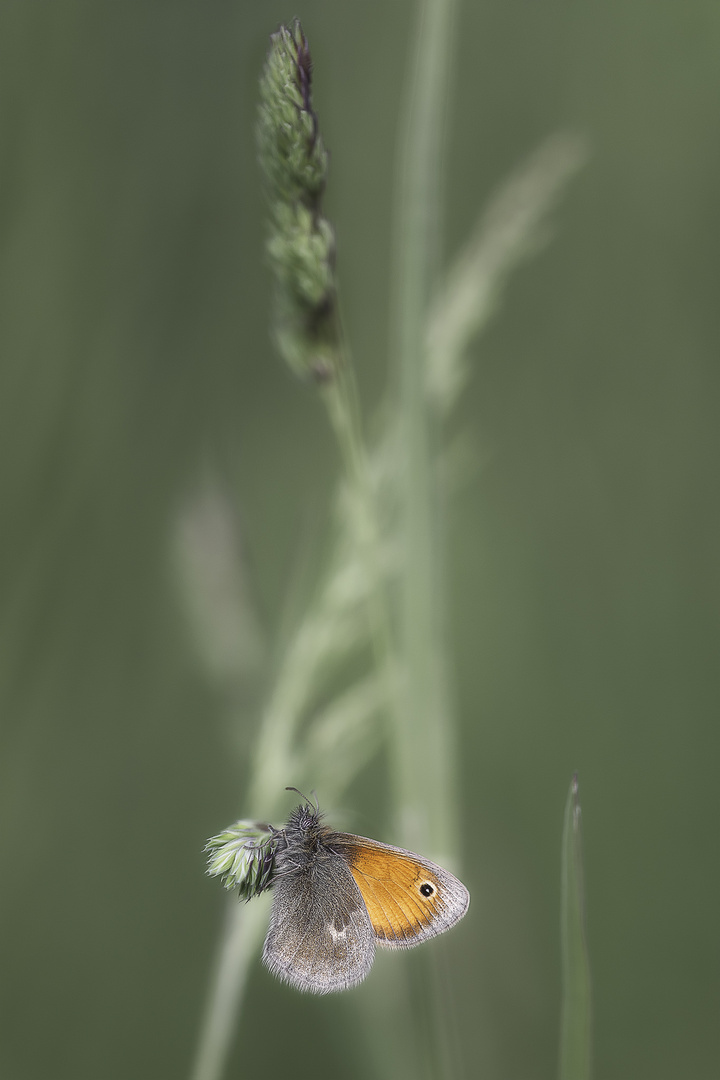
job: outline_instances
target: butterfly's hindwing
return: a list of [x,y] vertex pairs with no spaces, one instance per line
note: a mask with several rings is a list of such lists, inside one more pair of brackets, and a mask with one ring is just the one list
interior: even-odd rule
[[269,927],[263,951],[263,961],[273,973],[301,990],[322,994],[351,987],[364,979],[371,968],[374,956],[374,934],[366,908],[352,875],[342,857],[325,851],[318,859],[296,870],[279,874],[275,883]]

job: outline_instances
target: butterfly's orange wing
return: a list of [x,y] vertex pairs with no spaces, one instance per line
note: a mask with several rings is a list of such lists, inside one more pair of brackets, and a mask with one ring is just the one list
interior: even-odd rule
[[464,885],[450,873],[433,863],[408,851],[365,838],[348,834],[334,834],[340,843],[331,845],[345,857],[366,906],[377,942],[388,947],[410,947],[449,928],[466,913],[469,903],[469,894]]

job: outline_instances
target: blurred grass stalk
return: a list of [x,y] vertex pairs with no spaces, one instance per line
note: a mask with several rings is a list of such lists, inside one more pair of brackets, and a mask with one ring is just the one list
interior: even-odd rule
[[562,989],[559,1067],[559,1080],[589,1080],[591,1069],[591,991],[589,962],[585,937],[585,924],[581,821],[581,812],[578,794],[578,782],[576,774],[572,780],[565,808],[562,849],[561,890],[561,943]]
[[455,0],[424,0],[419,9],[419,22],[402,112],[394,214],[396,228],[393,289],[392,348],[399,393],[399,467],[397,497],[399,512],[399,611],[400,701],[394,719],[392,754],[398,834],[403,845],[424,852],[439,862],[456,867],[459,842],[459,788],[455,766],[455,727],[447,684],[442,539],[437,462],[439,442],[438,421],[427,395],[426,316],[438,276],[441,222],[442,151],[455,6]]
[[[368,448],[363,440],[355,383],[336,308],[332,230],[319,209],[324,182],[324,152],[310,104],[310,53],[298,22],[273,34],[273,49],[280,49],[278,72],[264,72],[262,86],[295,88],[292,113],[301,115],[312,160],[300,162],[291,186],[312,175],[312,214],[290,204],[276,208],[272,222],[286,233],[271,235],[271,258],[281,258],[278,343],[290,366],[316,378],[345,467],[336,499],[334,546],[314,595],[274,662],[257,736],[246,803],[247,817],[277,822],[285,817],[287,784],[317,788],[326,808],[339,804],[348,786],[389,736],[399,841],[448,864],[454,865],[459,844],[454,725],[446,680],[443,569],[439,482],[442,460],[439,429],[454,407],[469,375],[468,346],[492,314],[507,274],[549,236],[545,218],[564,185],[585,158],[582,144],[568,136],[552,139],[506,184],[481,217],[468,245],[439,284],[437,280],[443,118],[446,104],[454,0],[423,0],[401,125],[396,214],[392,361],[398,378],[376,442]],[[175,549],[189,612],[207,673],[231,699],[246,672],[238,628],[253,623],[242,612],[228,613],[228,598],[246,604],[246,592],[237,586],[226,590],[213,626],[218,581],[232,582],[241,572],[231,564],[237,541],[208,544],[203,520],[210,512],[227,527],[233,513],[220,514],[202,491],[183,512]],[[250,964],[258,954],[264,923],[262,898],[247,909],[232,899],[206,1006],[192,1080],[220,1080],[235,1032]],[[347,659],[364,655],[370,644],[374,661],[352,687],[323,704],[322,692]],[[390,625],[390,592],[399,594],[399,632]],[[303,246],[287,261],[287,225]],[[288,279],[301,267],[300,291],[288,292]],[[302,138],[283,152],[286,159],[297,154]],[[326,264],[307,270],[319,250]],[[315,337],[302,339],[302,328],[310,326]]]

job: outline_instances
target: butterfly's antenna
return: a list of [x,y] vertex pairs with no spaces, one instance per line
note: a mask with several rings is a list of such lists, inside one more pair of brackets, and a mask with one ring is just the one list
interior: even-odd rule
[[[293,791],[297,793],[308,805],[312,805],[312,800],[305,796],[304,793],[295,787],[286,787],[286,791]],[[314,792],[312,793],[315,794],[315,803],[316,809],[319,813],[319,805],[316,793]]]

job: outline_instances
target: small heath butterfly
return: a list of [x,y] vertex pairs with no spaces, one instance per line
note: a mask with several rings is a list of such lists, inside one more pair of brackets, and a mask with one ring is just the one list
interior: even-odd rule
[[392,948],[410,948],[450,928],[468,911],[469,893],[463,884],[448,871],[409,851],[356,835],[335,831],[324,825],[318,808],[306,801],[292,812],[284,829],[273,833],[273,869],[268,885],[274,892],[269,926],[262,957],[269,970],[301,991],[323,994],[343,990],[360,983],[371,970],[376,944]]

